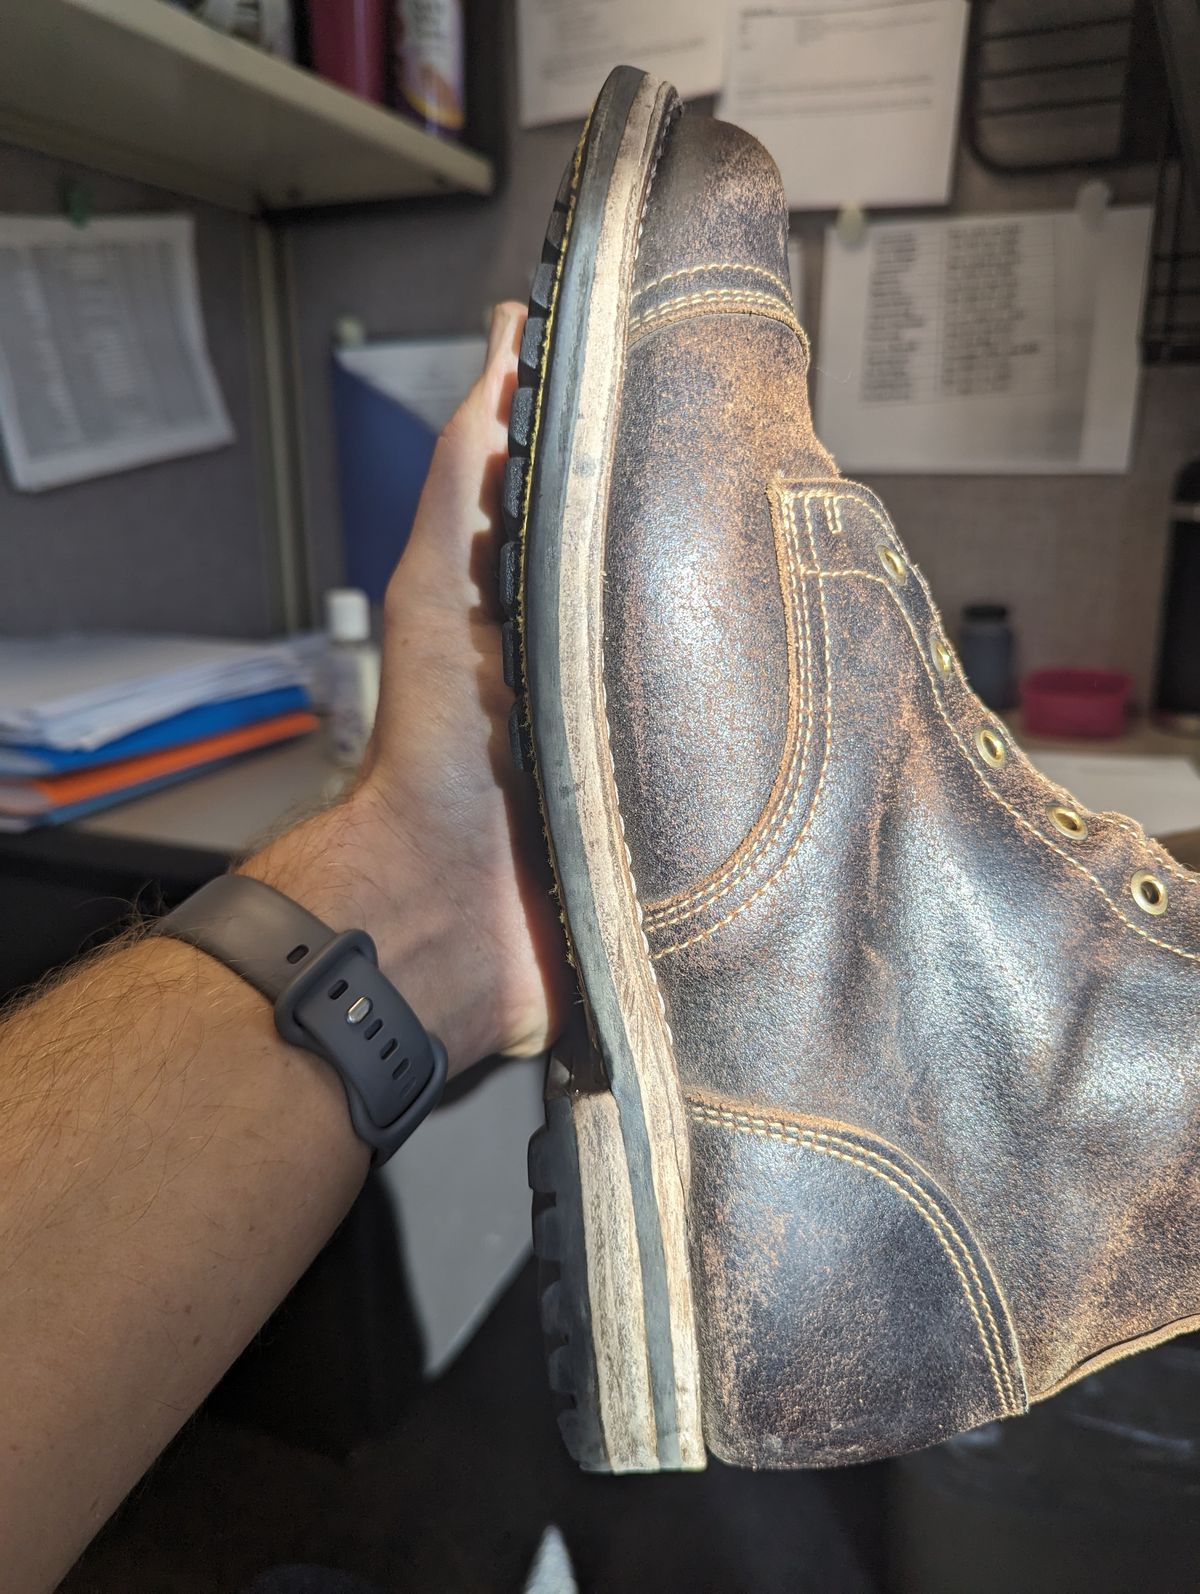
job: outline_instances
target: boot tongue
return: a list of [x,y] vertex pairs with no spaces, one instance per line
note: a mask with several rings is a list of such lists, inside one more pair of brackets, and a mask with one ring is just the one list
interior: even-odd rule
[[740,129],[708,117],[684,113],[671,123],[652,183],[634,278],[634,291],[644,308],[654,301],[695,293],[761,292],[792,306],[786,257],[787,215],[785,196],[777,166],[760,143]]

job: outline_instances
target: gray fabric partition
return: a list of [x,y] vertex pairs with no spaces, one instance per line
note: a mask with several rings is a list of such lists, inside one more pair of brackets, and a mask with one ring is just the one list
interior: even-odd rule
[[192,210],[196,217],[198,261],[205,317],[213,360],[236,433],[236,443],[221,450],[35,494],[17,492],[0,468],[0,632],[37,633],[66,628],[131,628],[249,636],[267,634],[277,626],[276,581],[261,511],[256,434],[257,337],[251,292],[252,226],[243,216],[177,199],[167,193],[73,168],[8,146],[0,146],[0,213],[58,214],[60,181],[66,173],[86,182],[97,214],[137,210]]

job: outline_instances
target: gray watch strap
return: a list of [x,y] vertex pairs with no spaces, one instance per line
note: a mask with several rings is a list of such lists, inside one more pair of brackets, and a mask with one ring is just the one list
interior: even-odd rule
[[392,1154],[438,1102],[446,1078],[446,1054],[439,1041],[427,1033],[408,1003],[378,969],[374,944],[364,931],[338,933],[282,893],[248,876],[226,875],[209,882],[155,926],[155,932],[185,941],[224,963],[274,1002],[276,1026],[285,1038],[324,1057],[341,1076],[355,1130],[372,1147],[377,1164]]

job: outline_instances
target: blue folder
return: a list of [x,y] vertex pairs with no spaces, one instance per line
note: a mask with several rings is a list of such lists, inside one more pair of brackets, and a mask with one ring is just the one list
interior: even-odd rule
[[381,603],[392,572],[407,541],[437,440],[432,430],[397,401],[333,359],[332,374],[339,485],[344,540],[346,584],[363,589],[373,604]]
[[202,704],[143,727],[91,750],[67,750],[28,744],[0,745],[0,775],[36,776],[61,774],[106,764],[120,759],[163,750],[309,707],[309,697],[304,687],[297,685]]

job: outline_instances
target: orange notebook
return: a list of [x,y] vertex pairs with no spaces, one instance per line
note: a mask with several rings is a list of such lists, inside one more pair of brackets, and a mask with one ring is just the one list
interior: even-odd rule
[[0,781],[0,812],[12,815],[33,816],[84,803],[129,789],[139,788],[175,775],[303,734],[316,728],[320,722],[313,713],[296,711],[171,748],[60,776]]

